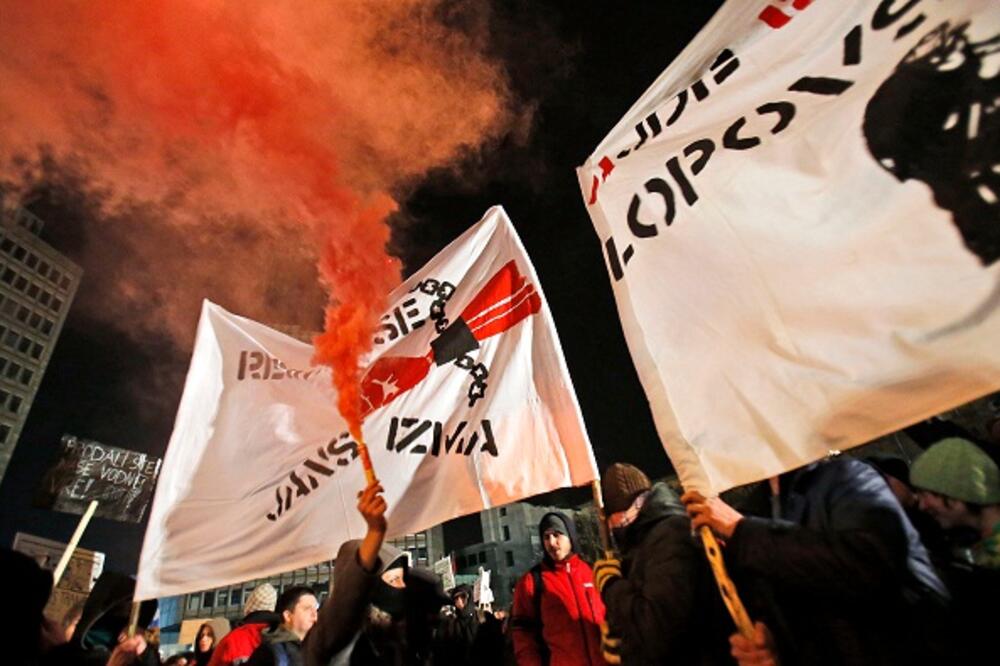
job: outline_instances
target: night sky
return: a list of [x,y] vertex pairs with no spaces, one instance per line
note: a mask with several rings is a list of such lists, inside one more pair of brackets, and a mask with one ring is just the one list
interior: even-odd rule
[[[655,477],[670,470],[623,338],[600,247],[581,198],[574,170],[711,16],[722,2],[611,3],[607,2],[489,2],[489,42],[481,46],[489,58],[503,65],[516,103],[529,120],[452,165],[409,182],[393,193],[403,207],[390,220],[393,231],[389,248],[411,273],[476,221],[492,204],[504,205],[532,259],[555,320],[600,468],[616,461],[634,462]],[[155,331],[136,336],[130,311],[108,312],[104,296],[109,282],[121,279],[122,265],[147,272],[148,280],[168,282],[177,277],[152,261],[138,267],[118,260],[128,252],[119,235],[101,235],[118,221],[101,219],[100,196],[79,166],[47,155],[42,147],[39,178],[29,207],[47,222],[44,238],[85,268],[85,276],[0,490],[0,543],[10,545],[17,530],[66,541],[79,517],[31,508],[31,494],[57,452],[60,437],[67,433],[162,456],[168,441],[190,353]],[[308,292],[317,306],[290,322],[286,313],[240,312],[225,293],[208,286],[185,295],[192,336],[203,297],[267,323],[290,323],[314,330],[319,327],[321,297],[313,269],[283,272],[275,262],[272,299],[279,304],[288,293]],[[137,562],[144,526],[94,519],[81,545],[108,553],[107,568],[132,572]],[[238,224],[221,227],[220,233],[238,244],[241,232]],[[157,240],[165,246],[182,240],[167,233]],[[149,214],[139,202],[132,211],[137,217]],[[453,30],[464,30],[461,20],[454,20]],[[227,255],[215,253],[215,261],[224,262]]]

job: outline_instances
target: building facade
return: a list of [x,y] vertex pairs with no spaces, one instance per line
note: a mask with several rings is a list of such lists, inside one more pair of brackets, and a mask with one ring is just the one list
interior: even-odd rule
[[83,270],[49,245],[39,235],[43,227],[43,221],[24,208],[0,212],[0,480],[4,475],[81,279]]
[[[233,621],[242,619],[242,603],[255,587],[268,582],[279,592],[291,586],[306,585],[314,588],[321,603],[328,595],[332,567],[330,562],[322,562],[315,565],[267,577],[220,588],[192,593],[182,596],[179,602],[180,615],[178,622],[189,619],[223,617]],[[443,533],[440,525],[428,530],[387,541],[410,554],[412,563],[429,569],[437,559],[443,557]]]

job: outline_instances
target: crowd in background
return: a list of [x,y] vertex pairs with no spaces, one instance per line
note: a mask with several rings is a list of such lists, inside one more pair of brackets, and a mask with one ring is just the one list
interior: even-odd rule
[[[359,493],[358,508],[368,527],[365,538],[345,543],[335,559],[336,586],[321,608],[313,588],[259,586],[245,599],[243,620],[221,638],[210,623],[201,624],[189,650],[161,660],[154,634],[142,631],[153,617],[155,602],[142,603],[138,634],[126,637],[134,580],[109,571],[102,575],[86,602],[57,623],[42,613],[52,589],[51,575],[23,554],[4,549],[0,565],[27,609],[9,622],[8,663],[38,665],[296,666],[300,665],[459,666],[599,666],[603,664],[925,664],[990,662],[992,616],[982,611],[1000,592],[1000,446],[961,433],[919,430],[913,436],[926,447],[910,464],[903,457],[838,455],[720,497],[706,498],[694,491],[681,494],[629,464],[615,463],[602,476],[606,524],[615,551],[590,564],[582,558],[572,519],[558,511],[544,515],[538,526],[543,558],[517,581],[511,610],[475,606],[469,586],[459,585],[446,594],[436,574],[410,565],[405,553],[385,543],[387,506],[376,483]],[[706,526],[719,538],[728,572],[753,623],[745,633],[737,630],[722,598],[698,532]]]

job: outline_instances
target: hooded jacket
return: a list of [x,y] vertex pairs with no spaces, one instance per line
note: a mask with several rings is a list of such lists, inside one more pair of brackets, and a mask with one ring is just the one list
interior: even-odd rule
[[[578,544],[573,523],[560,514],[554,512],[544,515],[540,522],[540,529],[554,515],[566,526],[566,533],[572,543],[573,553],[563,562],[553,562],[546,553],[540,566],[540,574],[543,590],[539,601],[540,617],[535,613],[535,582],[531,570],[520,578],[515,589],[511,623],[515,655],[519,666],[601,666],[605,663],[601,653],[599,625],[604,621],[604,605],[593,584],[593,574],[590,566],[577,555]],[[541,638],[550,654],[545,661],[545,649],[538,643],[539,623]]]
[[372,599],[382,574],[403,555],[402,551],[388,544],[380,547],[378,562],[373,572],[366,572],[358,560],[359,539],[345,542],[339,551],[334,566],[335,585],[332,595],[320,610],[317,622],[302,643],[305,666],[343,666],[378,665],[407,666],[424,661],[431,645],[431,628],[425,619],[436,614],[448,600],[435,576],[420,569],[410,568],[405,572],[402,616],[406,618],[406,623],[396,622],[377,633],[369,620]]
[[208,666],[237,666],[246,662],[257,647],[261,644],[263,632],[271,626],[276,626],[281,620],[276,613],[268,611],[254,611],[245,617],[242,624],[223,636],[214,651]]
[[674,492],[662,482],[653,485],[635,521],[626,528],[619,544],[622,554],[622,577],[608,582],[602,592],[611,633],[622,640],[621,653],[625,664],[687,664],[721,665],[735,663],[729,655],[728,636],[733,629],[713,580],[713,576],[702,548],[691,535],[690,520]]
[[769,599],[764,619],[772,631],[783,664],[897,664],[942,663],[928,640],[945,633],[947,591],[935,572],[917,534],[883,478],[870,466],[856,459],[840,458],[808,466],[782,477],[781,520],[746,517],[739,522],[725,550],[726,560],[738,587],[744,581]]
[[253,652],[245,666],[277,666],[280,662],[276,655],[280,651],[286,656],[289,666],[300,666],[304,663],[302,652],[302,642],[296,634],[280,624],[272,629],[266,630],[261,634],[262,642]]

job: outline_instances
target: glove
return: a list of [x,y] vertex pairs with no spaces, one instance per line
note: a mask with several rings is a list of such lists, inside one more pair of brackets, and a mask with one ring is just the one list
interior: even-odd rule
[[610,634],[609,628],[606,622],[602,622],[600,626],[601,644],[602,655],[606,663],[614,665],[621,664],[622,658],[620,653],[621,643],[621,639]]
[[604,587],[609,583],[622,577],[621,566],[621,562],[617,559],[612,558],[610,559],[601,559],[596,561],[593,568],[595,585],[602,596]]

